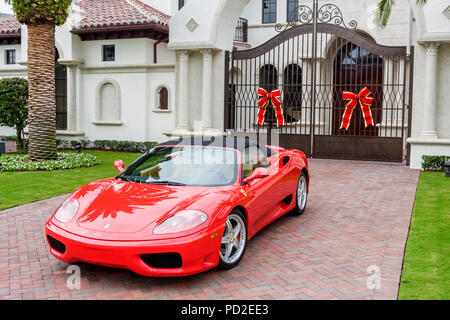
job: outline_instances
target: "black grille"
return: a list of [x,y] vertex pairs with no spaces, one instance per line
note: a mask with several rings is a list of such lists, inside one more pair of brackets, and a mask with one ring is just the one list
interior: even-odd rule
[[65,253],[66,249],[65,245],[61,242],[47,235],[49,243],[52,248],[57,251],[63,254]]
[[182,264],[182,259],[180,253],[158,253],[156,254],[147,254],[141,255],[141,259],[148,265],[153,268],[172,269],[181,268]]

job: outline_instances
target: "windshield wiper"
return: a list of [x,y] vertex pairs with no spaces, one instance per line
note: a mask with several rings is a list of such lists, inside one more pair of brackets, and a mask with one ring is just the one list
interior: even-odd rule
[[175,182],[169,181],[152,181],[147,183],[154,184],[166,185],[175,186],[186,186],[186,184],[182,183]]

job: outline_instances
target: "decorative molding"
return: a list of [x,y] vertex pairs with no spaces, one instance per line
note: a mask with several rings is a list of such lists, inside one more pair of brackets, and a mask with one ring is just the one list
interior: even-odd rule
[[189,31],[194,32],[197,28],[200,25],[192,18],[191,18],[186,25],[186,27]]
[[187,61],[189,60],[190,52],[187,50],[180,50],[179,49],[178,54],[179,52],[180,62],[183,61]]
[[421,138],[413,137],[407,139],[407,143],[413,144],[416,145],[450,145],[450,139],[429,138]]
[[450,32],[433,32],[431,33],[425,33],[424,35],[420,36],[418,40],[416,41],[420,44],[425,45],[426,43],[433,42],[446,43],[450,43]]
[[85,62],[81,60],[67,59],[68,60],[59,59],[58,62],[60,64],[65,65],[69,67],[73,66],[77,66],[82,64]]
[[122,126],[123,124],[123,122],[121,121],[93,121],[92,124],[99,126]]
[[[171,104],[172,100],[172,91],[168,84],[162,83],[160,83],[156,88],[154,94],[154,106],[152,110],[153,112],[158,113],[171,113],[173,108],[172,108]],[[160,109],[159,106],[159,93],[162,88],[166,88],[168,92],[168,109]]]
[[106,65],[105,66],[91,65],[85,66],[87,65],[80,66],[80,68],[84,74],[108,74],[131,73],[137,73],[158,72],[168,72],[172,73],[175,69],[175,65],[170,64],[164,65],[120,65]]
[[83,132],[74,132],[62,130],[56,130],[56,135],[59,136],[66,136],[70,137],[79,136],[85,136],[85,133]]
[[436,42],[428,42],[424,44],[427,49],[426,54],[429,55],[436,55],[438,54],[439,46],[440,44]]
[[[119,126],[123,124],[121,120],[122,118],[121,90],[120,85],[117,81],[111,78],[106,78],[99,82],[96,87],[95,92],[96,90],[96,101],[95,116],[95,120],[92,122],[97,125],[114,125]],[[102,98],[102,93],[101,91],[104,85],[111,84],[114,88],[116,96],[116,102],[118,110],[118,120],[101,120],[100,117],[102,110],[103,103]]]
[[450,5],[441,13],[444,14],[449,20],[450,18]]
[[201,53],[203,57],[203,61],[207,60],[208,61],[212,61],[213,56],[211,55],[213,54],[212,50],[208,49],[203,49],[205,50],[200,50],[200,54]]
[[248,43],[234,41],[233,44],[233,46],[239,48],[248,49],[252,48],[252,45]]

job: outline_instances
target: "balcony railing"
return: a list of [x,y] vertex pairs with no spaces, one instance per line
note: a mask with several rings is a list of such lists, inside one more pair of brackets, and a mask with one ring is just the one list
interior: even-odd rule
[[238,21],[235,33],[234,40],[236,42],[248,42],[248,20],[243,18],[239,18]]

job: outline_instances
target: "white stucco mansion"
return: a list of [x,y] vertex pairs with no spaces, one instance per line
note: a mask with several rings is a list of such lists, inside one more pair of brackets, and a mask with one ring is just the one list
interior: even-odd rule
[[[342,146],[349,146],[339,158],[346,158],[344,153],[352,154],[347,158],[381,160],[385,151],[395,160],[407,149],[411,168],[420,168],[422,155],[450,155],[450,107],[448,96],[450,89],[450,2],[446,0],[430,0],[424,7],[418,7],[415,0],[397,0],[388,27],[382,30],[376,28],[373,21],[377,0],[171,0],[171,12],[164,13],[154,8],[151,0],[76,0],[73,5],[72,18],[56,32],[57,65],[56,69],[57,133],[59,139],[163,141],[169,136],[193,134],[219,135],[230,129],[236,131],[256,131],[257,88],[282,89],[286,126],[279,130],[282,145],[309,149],[306,153],[317,157],[338,154]],[[10,16],[0,18],[0,69],[0,77],[27,77],[27,28]],[[337,126],[343,114],[342,90],[358,91],[368,86],[374,96],[373,115],[376,125],[367,129],[360,125],[360,111],[355,111],[353,123],[348,131],[341,131]],[[0,128],[0,135],[15,135],[11,128]]]

